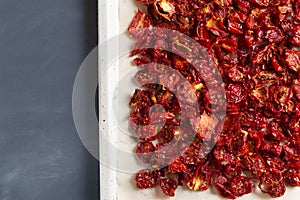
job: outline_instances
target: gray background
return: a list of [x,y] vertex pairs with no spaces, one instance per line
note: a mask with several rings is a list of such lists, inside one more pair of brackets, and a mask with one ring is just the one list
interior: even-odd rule
[[89,154],[81,143],[77,135],[72,116],[72,89],[75,77],[81,63],[85,57],[97,44],[97,17],[96,0],[0,0],[0,114],[0,200],[98,200],[98,162]]

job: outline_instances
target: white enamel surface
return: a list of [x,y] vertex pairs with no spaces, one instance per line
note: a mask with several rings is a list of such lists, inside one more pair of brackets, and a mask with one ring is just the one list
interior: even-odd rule
[[[113,95],[110,91],[117,85],[118,79],[118,62],[112,64],[112,67],[107,68],[104,63],[112,57],[111,53],[112,49],[116,48],[108,44],[105,50],[99,48],[99,86],[99,129],[101,133],[99,137],[99,150],[100,160],[110,161],[104,163],[100,162],[100,195],[102,200],[117,200],[117,175],[116,171],[117,161],[117,152],[107,143],[107,139],[113,143],[117,143],[118,130],[116,124],[114,123],[111,106],[109,106],[113,99]],[[118,35],[119,31],[118,18],[118,7],[119,9],[118,1],[106,0],[99,0],[98,5],[99,15],[98,20],[99,46],[107,41],[111,37]]]

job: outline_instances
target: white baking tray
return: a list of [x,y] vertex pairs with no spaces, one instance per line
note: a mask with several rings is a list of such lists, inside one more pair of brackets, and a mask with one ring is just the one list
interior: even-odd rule
[[[133,44],[124,34],[126,30],[137,10],[138,4],[133,0],[99,0],[99,79],[99,106],[100,154],[100,192],[101,200],[137,200],[172,199],[176,200],[187,199],[206,199],[221,199],[213,189],[202,192],[195,192],[179,187],[174,198],[170,198],[163,195],[159,188],[146,190],[140,190],[135,188],[134,177],[134,173],[139,169],[143,168],[135,158],[133,153],[136,142],[132,136],[128,133],[127,120],[129,114],[128,101],[134,90],[138,86],[133,79],[136,71],[135,67],[131,65],[131,59],[127,56]],[[264,194],[256,187],[254,193],[246,195],[238,199],[245,200],[272,199],[268,195]],[[286,194],[280,198],[276,198],[282,200],[299,199],[300,192],[300,188],[287,188]]]

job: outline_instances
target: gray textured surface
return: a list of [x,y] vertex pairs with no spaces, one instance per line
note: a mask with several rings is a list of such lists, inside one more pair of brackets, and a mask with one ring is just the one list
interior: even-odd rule
[[0,200],[94,200],[98,199],[98,162],[87,152],[77,136],[72,117],[71,102],[73,83],[78,69],[85,56],[97,44],[96,9],[96,0],[0,0],[0,111]]

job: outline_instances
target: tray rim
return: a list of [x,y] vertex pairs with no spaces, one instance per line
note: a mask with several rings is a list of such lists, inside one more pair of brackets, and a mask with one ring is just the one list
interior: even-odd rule
[[[110,106],[106,106],[111,102],[111,95],[108,95],[107,91],[111,91],[118,79],[118,64],[116,63],[113,69],[111,68],[106,69],[103,63],[107,63],[109,56],[109,48],[113,48],[110,45],[106,46],[107,50],[100,49],[102,44],[106,43],[111,38],[119,34],[119,0],[99,0],[98,3],[98,72],[99,108],[99,173],[100,185],[99,194],[101,200],[117,200],[117,171],[113,169],[117,168],[117,152],[108,145],[106,141],[117,141],[117,135],[116,126],[113,122],[112,116],[109,114],[112,113]],[[107,167],[101,160],[101,159],[108,157],[113,161]],[[107,138],[100,132],[103,131],[110,134],[106,134]],[[114,49],[118,49],[118,47],[114,47]]]

